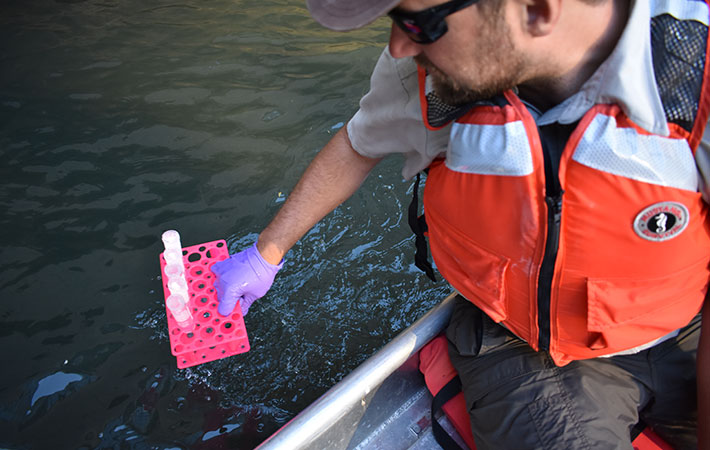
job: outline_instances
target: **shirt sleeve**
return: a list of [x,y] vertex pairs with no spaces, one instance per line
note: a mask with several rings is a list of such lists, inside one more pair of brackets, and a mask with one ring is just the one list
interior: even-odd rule
[[434,158],[446,152],[449,136],[449,126],[435,131],[427,129],[423,122],[419,98],[417,68],[412,58],[394,59],[387,48],[385,48],[376,65],[371,78],[370,91],[360,100],[360,108],[348,123],[347,130],[350,141],[354,149],[363,156],[374,158],[382,157],[395,153],[403,154],[405,158],[402,174],[407,180],[428,166]]
[[699,178],[699,187],[706,203],[710,203],[710,121],[706,126],[704,134],[696,151],[695,157],[700,177]]

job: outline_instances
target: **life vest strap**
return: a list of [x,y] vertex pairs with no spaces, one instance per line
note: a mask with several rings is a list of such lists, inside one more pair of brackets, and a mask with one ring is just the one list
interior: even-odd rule
[[462,385],[459,376],[456,375],[435,395],[432,402],[431,411],[432,431],[436,441],[445,450],[463,450],[461,446],[446,432],[436,418],[435,414],[442,409],[445,404],[462,391]]
[[411,229],[415,236],[415,246],[416,250],[415,255],[415,266],[424,272],[432,281],[437,282],[432,265],[428,258],[428,252],[426,239],[424,234],[427,230],[426,220],[424,214],[418,216],[419,198],[418,192],[421,179],[421,173],[418,173],[414,183],[412,200],[408,209],[408,222]]

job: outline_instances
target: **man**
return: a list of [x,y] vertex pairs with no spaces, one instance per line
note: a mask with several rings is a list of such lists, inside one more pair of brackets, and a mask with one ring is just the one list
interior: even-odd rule
[[314,224],[354,192],[377,162],[389,153],[404,152],[406,178],[429,166],[424,202],[433,258],[441,274],[461,293],[447,332],[452,360],[461,378],[478,448],[630,448],[631,430],[640,419],[677,448],[694,448],[697,419],[701,446],[710,446],[710,331],[705,323],[702,335],[699,315],[707,289],[710,237],[701,192],[710,176],[710,137],[704,136],[710,107],[710,85],[706,69],[708,7],[704,2],[651,0],[403,0],[308,0],[311,15],[327,27],[342,30],[359,27],[388,12],[393,21],[390,42],[373,73],[371,90],[346,128],[337,134],[313,161],[283,207],[252,247],[215,266],[222,314],[228,314],[239,299],[243,311],[268,290],[285,254]]

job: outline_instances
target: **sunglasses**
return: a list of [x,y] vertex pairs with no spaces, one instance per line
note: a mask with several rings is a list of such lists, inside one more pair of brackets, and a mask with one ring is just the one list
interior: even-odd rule
[[407,12],[396,9],[391,10],[388,15],[398,27],[404,31],[410,39],[417,43],[424,44],[433,43],[446,33],[448,29],[445,19],[449,15],[454,13],[479,1],[480,0],[452,0],[442,4],[416,12]]

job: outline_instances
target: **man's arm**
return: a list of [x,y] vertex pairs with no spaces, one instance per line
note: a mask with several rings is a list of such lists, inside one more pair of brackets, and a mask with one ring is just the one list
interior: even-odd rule
[[215,284],[219,301],[218,312],[224,316],[230,316],[238,301],[243,315],[247,314],[251,304],[269,290],[276,274],[282,268],[282,259],[289,249],[322,218],[350,196],[360,186],[371,170],[381,160],[364,157],[355,151],[348,137],[347,131],[344,127],[335,135],[310,164],[283,206],[272,221],[261,233],[255,245],[212,265],[211,270],[217,277]]
[[[230,315],[238,302],[241,306],[242,314],[246,314],[251,304],[269,290],[288,250],[323,217],[352,195],[381,158],[391,153],[404,153],[406,157],[405,173],[412,174],[423,168],[446,147],[449,132],[442,130],[443,135],[428,131],[422,124],[419,102],[416,64],[410,60],[397,62],[385,49],[373,72],[370,92],[361,100],[360,109],[349,122],[347,127],[340,130],[314,159],[274,219],[261,233],[256,244],[214,264],[211,269],[216,276],[215,285],[218,294],[220,315]],[[365,150],[364,155],[353,149]],[[357,141],[351,142],[349,136]]]
[[706,300],[702,311],[703,316],[700,340],[697,352],[697,377],[698,399],[698,448],[702,450],[710,450],[710,300]]
[[284,204],[270,224],[263,230],[258,239],[257,248],[264,259],[271,264],[278,264],[293,245],[321,219],[353,194],[360,186],[374,166],[381,160],[364,157],[354,150],[347,135],[346,127],[343,127],[320,152],[311,163]]

